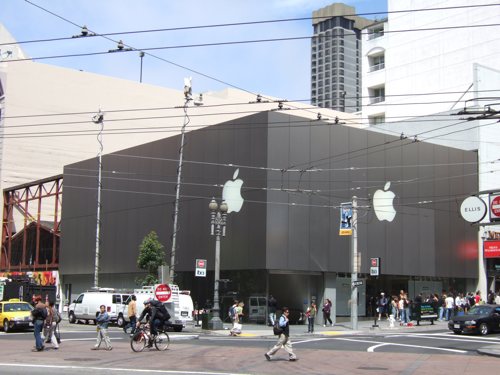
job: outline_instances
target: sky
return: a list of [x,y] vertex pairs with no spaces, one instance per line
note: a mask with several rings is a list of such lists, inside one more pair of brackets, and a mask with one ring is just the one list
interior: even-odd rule
[[[327,0],[209,0],[175,1],[153,0],[2,0],[0,20],[17,41],[25,41],[69,37],[80,34],[80,26],[85,25],[97,34],[110,33],[258,21],[311,17],[312,11],[334,3]],[[149,51],[143,58],[142,79],[144,83],[182,90],[184,77],[192,77],[193,93],[216,91],[231,86],[255,93],[273,96],[289,100],[307,100],[310,96],[310,39],[299,40],[186,48],[173,48]],[[21,44],[24,50],[31,58],[108,51],[117,48],[116,41],[122,39],[125,44],[136,49],[238,41],[312,36],[311,19],[301,21],[265,23],[251,25],[115,35],[109,37],[112,41],[99,37],[76,38],[67,40]],[[41,63],[61,66],[129,80],[139,81],[141,70],[141,59],[137,51],[78,57],[37,60]],[[355,7],[357,13],[384,12],[387,8],[387,0],[346,0],[345,4]],[[382,18],[380,15],[365,15],[366,18]]]

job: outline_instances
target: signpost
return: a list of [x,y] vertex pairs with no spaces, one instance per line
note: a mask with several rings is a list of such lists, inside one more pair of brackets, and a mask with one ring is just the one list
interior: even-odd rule
[[370,267],[370,276],[379,276],[380,274],[380,258],[371,258]]
[[195,277],[206,277],[206,260],[204,259],[196,259]]
[[171,289],[168,284],[160,284],[156,286],[155,291],[155,298],[159,301],[163,303],[168,301],[171,297],[172,293]]

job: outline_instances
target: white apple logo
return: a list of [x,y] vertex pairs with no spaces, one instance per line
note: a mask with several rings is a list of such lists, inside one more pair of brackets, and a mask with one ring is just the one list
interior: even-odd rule
[[222,194],[222,199],[227,203],[228,207],[228,213],[235,212],[239,212],[243,204],[244,200],[241,195],[241,189],[243,182],[243,180],[237,178],[239,171],[237,168],[233,175],[233,180],[229,180],[224,184]]
[[388,220],[386,221],[392,222],[396,215],[396,211],[393,205],[393,200],[395,196],[393,192],[388,190],[390,187],[390,181],[385,184],[384,190],[378,190],[374,193],[373,200],[373,206],[376,216],[379,221]]

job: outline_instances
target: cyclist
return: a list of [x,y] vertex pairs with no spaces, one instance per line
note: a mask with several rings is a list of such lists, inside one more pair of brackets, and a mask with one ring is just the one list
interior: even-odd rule
[[149,323],[151,335],[152,336],[150,342],[147,346],[151,347],[155,337],[157,334],[157,329],[162,326],[170,319],[170,315],[164,305],[160,302],[151,298],[144,301],[145,308],[137,320],[136,326],[139,327],[141,321],[146,317],[146,321]]

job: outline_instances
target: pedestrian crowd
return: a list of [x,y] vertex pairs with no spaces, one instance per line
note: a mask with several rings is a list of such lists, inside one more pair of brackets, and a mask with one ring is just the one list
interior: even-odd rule
[[42,302],[41,296],[35,296],[33,301],[35,305],[31,313],[34,327],[35,345],[32,351],[37,352],[43,351],[45,347],[44,343],[51,343],[53,349],[55,350],[59,349],[60,338],[59,333],[59,324],[62,319],[60,314],[52,300],[47,304]]

